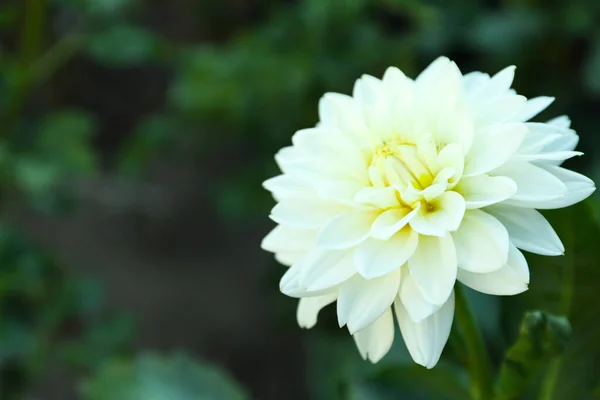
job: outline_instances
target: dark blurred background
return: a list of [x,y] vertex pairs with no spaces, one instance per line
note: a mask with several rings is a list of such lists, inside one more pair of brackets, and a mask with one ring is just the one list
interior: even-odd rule
[[[508,65],[518,65],[514,87],[525,96],[549,95],[558,98],[539,121],[568,113],[586,156],[570,161],[568,167],[597,176],[600,115],[600,2],[596,0],[267,0],[5,0],[0,2],[0,293],[0,399],[52,400],[191,399],[384,399],[385,394],[353,384],[367,375],[349,336],[337,329],[331,310],[324,312],[319,328],[308,333],[295,326],[295,301],[278,293],[278,280],[284,270],[260,249],[260,241],[273,225],[267,217],[274,200],[260,187],[263,180],[278,173],[272,156],[296,130],[316,124],[318,98],[327,91],[351,93],[353,82],[365,72],[380,77],[391,64],[413,77],[439,54],[453,58],[465,73],[476,69],[493,74]],[[587,333],[543,381],[544,399],[586,398],[600,382],[599,343],[598,303],[589,270],[596,266],[595,246],[580,241],[597,239],[597,225],[587,206],[554,218],[567,248],[579,245],[567,262],[585,267],[564,292],[585,293],[587,297],[563,300],[560,287],[565,259],[546,262],[532,256],[532,292],[517,304],[484,297],[475,300],[489,347],[496,361],[517,333],[519,314],[531,304],[571,316],[573,325]],[[399,339],[399,348],[386,358],[389,365],[408,359]],[[460,365],[460,344],[444,353]],[[570,315],[578,300],[587,306],[585,316]],[[407,392],[404,399],[447,398]],[[564,367],[570,357],[585,373]],[[535,276],[543,268],[555,272]]]

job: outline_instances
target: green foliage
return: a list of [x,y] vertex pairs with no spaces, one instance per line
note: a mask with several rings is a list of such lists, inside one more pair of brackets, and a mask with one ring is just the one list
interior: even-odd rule
[[83,400],[164,400],[170,399],[185,400],[205,399],[210,400],[242,400],[248,398],[242,389],[223,371],[212,365],[192,359],[184,355],[173,355],[166,357],[161,357],[151,354],[143,354],[132,360],[114,360],[102,366],[94,377],[84,383],[82,387]]
[[600,384],[600,376],[594,372],[594,367],[600,360],[600,344],[597,339],[600,335],[600,308],[593,306],[600,288],[599,250],[596,242],[600,232],[592,207],[596,205],[596,199],[591,199],[583,203],[566,209],[552,211],[547,215],[562,240],[566,250],[565,257],[554,257],[528,256],[532,277],[529,291],[517,297],[504,299],[504,312],[507,317],[507,326],[515,326],[518,320],[525,311],[537,307],[552,313],[567,316],[572,327],[572,336],[561,357],[549,364],[541,388],[545,399],[559,400],[565,398],[579,399],[589,395],[596,386]]
[[153,33],[140,27],[128,25],[115,25],[91,36],[89,40],[89,47],[87,48],[88,54],[101,63],[111,67],[120,68],[125,67],[138,66],[152,58],[157,52],[158,44],[157,40]]
[[[78,347],[87,363],[86,367],[94,366],[108,355],[124,350],[128,345],[131,331],[107,331],[115,322],[105,315],[100,302],[101,296],[85,281],[69,277],[51,256],[39,253],[26,239],[3,226],[0,230],[0,313],[2,320],[0,327],[0,397],[4,399],[16,398],[43,373],[49,361],[63,356],[65,346]],[[75,367],[82,367],[81,363],[68,363]],[[102,340],[89,340],[98,337]]]
[[546,314],[538,311],[525,313],[517,340],[507,351],[503,360],[498,381],[497,392],[499,399],[511,399],[516,398],[523,393],[526,388],[548,362],[562,353],[572,333],[571,326],[566,318]]
[[119,169],[125,176],[136,177],[140,176],[145,166],[160,157],[169,147],[172,142],[172,133],[177,131],[178,127],[178,122],[171,117],[164,115],[152,115],[143,119],[138,125],[133,133],[128,139],[126,143],[122,146],[119,159]]
[[58,210],[70,195],[70,189],[61,184],[68,178],[79,178],[89,176],[96,170],[96,163],[95,156],[91,148],[91,142],[96,126],[95,120],[89,115],[83,112],[75,110],[63,110],[46,116],[32,129],[30,134],[25,132],[20,135],[15,135],[7,144],[4,167],[10,177],[10,182],[18,189],[24,193],[29,203],[40,210]]

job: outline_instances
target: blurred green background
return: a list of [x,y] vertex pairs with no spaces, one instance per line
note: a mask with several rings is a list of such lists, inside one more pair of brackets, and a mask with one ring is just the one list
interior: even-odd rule
[[[278,173],[272,155],[298,130],[316,123],[318,98],[327,91],[350,93],[355,79],[365,72],[379,77],[392,64],[413,76],[440,54],[453,58],[464,72],[478,69],[492,74],[509,65],[518,65],[514,87],[525,96],[550,95],[558,99],[538,120],[567,113],[581,137],[580,147],[587,155],[568,162],[568,167],[595,177],[600,174],[600,1],[594,0],[73,0],[0,0],[0,371],[0,400],[45,400],[346,399],[467,399],[465,343],[454,333],[437,368],[429,372],[411,363],[398,333],[392,352],[375,367],[361,360],[348,333],[337,328],[333,310],[324,310],[318,327],[306,333],[295,325],[296,300],[280,295],[277,282],[283,271],[258,245],[273,224],[266,218],[273,201],[260,182]],[[505,352],[517,339],[523,311],[536,309],[569,317],[574,331],[569,341],[555,335],[550,318],[532,330],[526,318],[516,350],[525,343],[529,359],[536,362],[510,378],[517,390],[502,398],[551,400],[600,399],[600,249],[595,197],[580,206],[547,213],[565,243],[566,256],[557,258],[527,256],[533,272],[530,292],[506,299],[468,293],[494,363],[499,369]]]

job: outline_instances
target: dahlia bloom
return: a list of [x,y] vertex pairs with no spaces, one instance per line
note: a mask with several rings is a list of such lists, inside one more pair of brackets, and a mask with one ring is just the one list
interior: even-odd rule
[[290,267],[279,282],[282,293],[300,299],[297,312],[298,325],[307,328],[314,326],[321,308],[336,301],[339,327],[347,326],[363,358],[377,363],[389,350],[394,337],[394,318],[414,361],[430,369],[437,363],[448,338],[454,314],[454,287],[456,280],[477,291],[493,295],[515,295],[528,289],[529,269],[521,250],[549,256],[563,255],[564,247],[551,226],[536,209],[554,209],[568,206],[587,198],[596,188],[589,178],[558,166],[566,159],[583,154],[574,150],[579,138],[565,115],[543,123],[528,121],[554,101],[549,97],[525,98],[511,89],[515,67],[507,67],[492,77],[479,71],[462,75],[455,63],[444,57],[435,60],[414,81],[392,66],[385,73],[382,80],[366,75],[356,82],[352,96],[334,93],[325,94],[319,104],[320,121],[317,126],[294,133],[291,146],[280,149],[275,158],[283,174],[263,182],[277,202],[270,216],[279,225],[263,239],[262,248],[274,253],[279,262]]

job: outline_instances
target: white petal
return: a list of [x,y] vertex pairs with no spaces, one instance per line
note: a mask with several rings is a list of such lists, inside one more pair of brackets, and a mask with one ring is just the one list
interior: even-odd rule
[[313,198],[311,199],[289,199],[281,201],[272,209],[270,218],[280,224],[303,229],[318,229],[326,222],[338,214],[342,213],[349,208],[335,201]]
[[272,252],[300,252],[307,251],[314,246],[316,237],[318,230],[313,230],[299,229],[281,225],[278,225],[264,238],[261,244],[262,249]]
[[325,250],[317,248],[309,253],[303,263],[302,272],[299,278],[300,284],[303,287],[309,292],[324,290],[338,285],[344,282],[350,278],[356,273],[356,269],[354,261],[354,252],[346,250]]
[[495,205],[489,207],[484,210],[494,216],[504,225],[508,232],[512,243],[519,248],[536,254],[552,256],[562,255],[564,252],[564,247],[556,233],[548,222],[538,211],[531,209],[501,205]]
[[516,193],[517,189],[516,183],[509,178],[503,177],[493,177],[486,175],[478,175],[480,176],[466,177],[462,178],[454,189],[463,196],[466,202],[466,208],[471,209],[480,208],[506,200]]
[[473,110],[473,114],[478,126],[482,126],[499,122],[506,122],[511,120],[509,119],[522,109],[527,100],[524,96],[508,94],[507,95],[495,97],[489,101],[482,102],[474,105],[471,103]]
[[445,168],[439,172],[431,185],[422,190],[415,188],[412,183],[402,189],[401,194],[402,201],[407,204],[411,204],[419,202],[423,200],[430,202],[444,193],[448,187],[447,181],[455,174],[454,168]]
[[413,133],[420,134],[431,133],[439,143],[457,143],[466,151],[471,146],[473,129],[473,120],[470,116],[468,108],[466,104],[461,72],[454,62],[442,58],[437,60],[418,77],[415,82],[415,107],[414,111],[415,121]]
[[371,228],[371,236],[377,239],[386,240],[393,236],[397,232],[409,223],[410,220],[415,216],[419,209],[412,210],[409,208],[394,208],[381,213],[375,220]]
[[314,196],[314,191],[307,185],[298,179],[288,175],[278,175],[263,182],[263,187],[271,192],[278,201],[291,198],[304,198]]
[[529,270],[525,258],[519,250],[513,245],[511,245],[509,251],[508,263],[498,270],[487,273],[475,273],[460,269],[458,272],[458,280],[473,289],[486,294],[495,295],[515,295],[523,292],[528,289],[529,277]]
[[334,249],[341,249],[353,247],[366,239],[370,234],[371,226],[379,213],[370,209],[366,210],[355,210],[340,214],[332,219],[323,226],[317,237],[317,244],[323,248]]
[[287,169],[287,165],[294,162],[298,161],[301,157],[299,151],[293,146],[286,146],[288,147],[281,148],[276,154],[274,158],[277,164],[281,170],[285,173]]
[[566,128],[566,129],[570,128],[571,124],[571,122],[570,118],[566,115],[561,115],[563,116],[556,117],[552,119],[547,121],[546,123],[552,125],[562,128]]
[[356,269],[364,278],[369,279],[385,275],[400,267],[413,255],[418,243],[418,234],[410,228],[405,228],[397,233],[388,240],[369,239],[358,245],[355,251],[355,257]]
[[375,322],[363,329],[357,332],[353,336],[356,344],[363,359],[376,363],[384,357],[388,352],[392,345],[394,337],[394,322],[391,307],[379,318]]
[[301,284],[301,280],[303,273],[303,264],[306,258],[307,257],[302,257],[288,269],[281,279],[280,282],[280,291],[284,294],[291,297],[309,297],[320,296],[331,292],[331,289],[313,291],[309,291]]
[[566,160],[574,157],[583,155],[583,153],[578,151],[564,151],[544,152],[546,151],[535,154],[522,154],[518,155],[518,160],[528,161],[532,161],[540,163],[550,162],[552,164],[560,164]]
[[543,165],[542,168],[551,173],[559,179],[565,184],[567,191],[563,196],[537,205],[537,209],[553,209],[567,207],[583,200],[590,196],[595,190],[595,185],[592,180],[581,174],[557,166]]
[[354,200],[359,203],[370,205],[383,209],[393,207],[398,205],[398,201],[396,195],[396,189],[388,186],[388,187],[379,188],[373,187],[365,187],[356,193]]
[[550,124],[544,123],[527,122],[523,125],[527,126],[528,132],[519,149],[518,148],[518,153],[523,154],[532,154],[537,153],[548,147],[553,142],[560,139],[564,134],[565,129]]
[[508,66],[494,75],[490,80],[486,88],[482,93],[484,96],[493,97],[498,96],[505,95],[510,88],[514,79],[515,72],[516,66]]
[[414,82],[403,74],[398,68],[391,67],[386,70],[383,78],[384,88],[388,90],[389,96],[392,100],[390,106],[391,113],[389,122],[391,131],[396,132],[405,132],[410,131],[412,127],[413,111]]
[[290,266],[294,264],[299,261],[302,257],[304,257],[306,253],[304,252],[277,252],[279,253],[275,253],[275,259],[281,264],[285,266]]
[[506,264],[508,258],[509,242],[509,236],[505,227],[494,217],[480,210],[470,210],[465,215],[459,229],[452,234],[456,251],[459,269],[480,273],[491,272],[499,269]]
[[416,214],[409,222],[411,227],[419,233],[423,235],[444,236],[449,232],[457,229],[465,212],[466,206],[464,198],[458,193],[450,191],[444,193],[432,201],[428,203],[429,207],[421,206]]
[[504,164],[519,148],[527,133],[527,127],[523,124],[496,124],[488,127],[482,131],[476,136],[473,144],[469,152],[466,157],[464,172],[464,176],[472,176],[486,173]]
[[457,269],[457,260],[455,248],[451,235],[443,237],[420,236],[418,247],[414,254],[408,262],[410,273],[414,279],[417,286],[425,299],[433,304],[440,305],[444,303],[452,291],[456,279]]
[[529,99],[525,104],[521,110],[510,118],[510,121],[521,122],[527,121],[534,117],[548,107],[555,99],[552,97],[541,96],[535,98]]
[[450,143],[443,148],[439,153],[437,162],[440,169],[440,172],[449,167],[452,168],[453,174],[445,180],[451,185],[448,187],[452,188],[460,179],[463,173],[464,167],[464,158],[462,148],[455,143]]
[[320,121],[324,126],[338,128],[339,130],[356,139],[364,135],[366,128],[362,113],[358,104],[352,97],[343,94],[335,93],[327,93],[319,100],[319,113]]
[[372,323],[377,319],[390,307],[398,293],[400,282],[400,271],[399,269],[383,277],[367,280],[357,275],[339,287],[339,291],[337,305],[338,320],[340,327],[347,324],[351,334],[360,331]]
[[402,274],[400,293],[400,299],[410,318],[414,322],[420,322],[435,313],[441,306],[433,304],[425,299],[418,288],[414,279],[411,274],[406,272]]
[[305,298],[300,299],[297,310],[297,321],[300,327],[308,329],[314,327],[317,321],[318,314],[321,309],[335,301],[338,293],[334,292],[322,296]]
[[477,96],[490,80],[490,76],[488,74],[477,71],[472,72],[468,73],[463,76],[463,82],[469,98],[470,99]]
[[507,177],[513,180],[517,185],[517,192],[510,198],[505,201],[505,204],[526,207],[537,208],[549,200],[557,199],[562,197],[567,193],[567,188],[563,182],[551,173],[539,167],[527,162],[521,162],[513,161],[493,171],[494,175]]
[[413,322],[401,302],[396,301],[395,306],[396,313],[401,333],[410,354],[415,362],[429,369],[433,368],[438,362],[449,336],[453,320],[455,303],[454,298],[454,293],[452,293],[441,309],[429,317],[417,323]]

